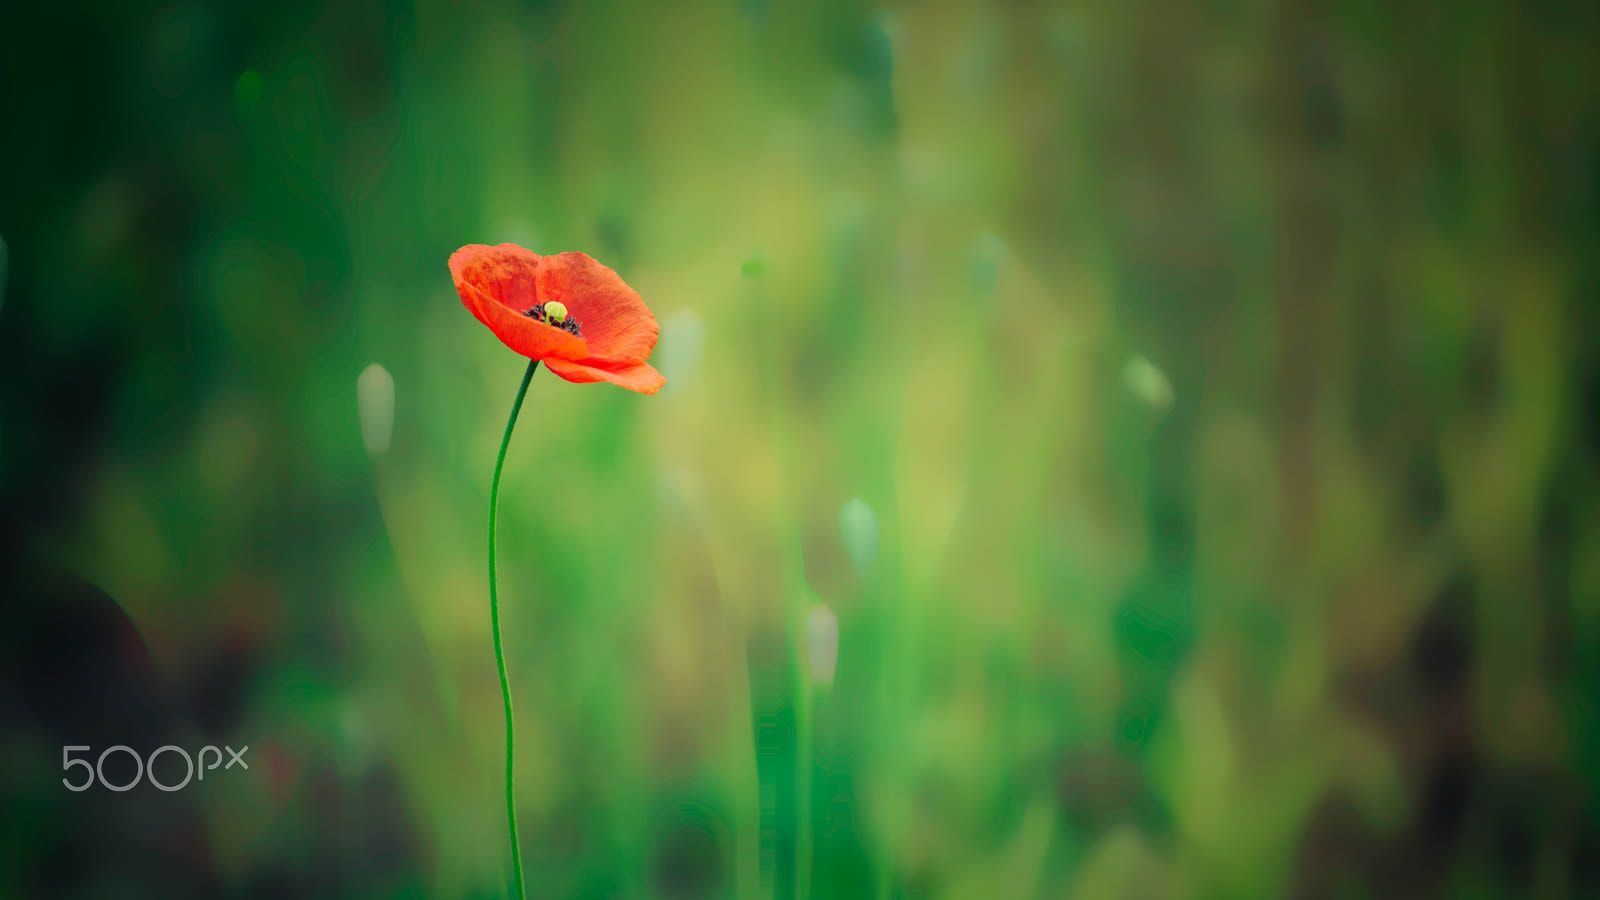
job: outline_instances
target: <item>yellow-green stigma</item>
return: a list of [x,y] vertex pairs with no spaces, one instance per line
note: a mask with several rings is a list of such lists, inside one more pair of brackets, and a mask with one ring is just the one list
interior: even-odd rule
[[576,319],[571,316],[566,306],[558,301],[550,301],[538,304],[527,310],[523,314],[537,321],[560,329],[576,336],[581,336],[580,326]]

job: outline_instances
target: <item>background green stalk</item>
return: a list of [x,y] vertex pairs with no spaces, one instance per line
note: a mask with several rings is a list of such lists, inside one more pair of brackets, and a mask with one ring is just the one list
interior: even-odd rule
[[793,897],[797,900],[808,900],[811,896],[811,881],[813,858],[813,772],[815,764],[815,751],[813,737],[813,689],[809,655],[809,636],[807,630],[807,615],[813,601],[804,585],[803,566],[796,537],[787,593],[790,599],[789,621],[790,651],[793,667],[796,743],[794,759],[795,777],[796,834],[794,852],[794,882]]
[[538,366],[538,360],[531,360],[521,381],[501,443],[493,475],[490,496],[488,552],[491,620],[497,667],[503,698],[505,718],[506,757],[505,784],[507,818],[518,897],[526,898],[525,882],[520,853],[514,790],[514,722],[512,702],[503,652],[498,606],[496,567],[496,524],[500,478],[511,436],[532,377]]

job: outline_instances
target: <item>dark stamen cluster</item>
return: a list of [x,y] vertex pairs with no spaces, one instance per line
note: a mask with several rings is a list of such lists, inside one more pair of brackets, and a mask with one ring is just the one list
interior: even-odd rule
[[545,304],[541,302],[525,311],[524,315],[537,321],[565,331],[575,336],[581,336],[580,326],[576,319],[570,313],[561,323],[551,322],[545,312]]

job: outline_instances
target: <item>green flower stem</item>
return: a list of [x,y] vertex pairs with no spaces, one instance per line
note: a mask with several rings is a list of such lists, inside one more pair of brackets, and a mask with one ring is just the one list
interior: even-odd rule
[[488,544],[490,607],[494,646],[505,711],[506,761],[505,786],[508,824],[518,897],[526,899],[526,892],[517,825],[514,785],[514,728],[512,703],[502,645],[498,605],[496,566],[496,524],[500,478],[510,440],[531,379],[539,364],[537,359],[530,361],[513,404],[503,437],[493,475],[490,498]]

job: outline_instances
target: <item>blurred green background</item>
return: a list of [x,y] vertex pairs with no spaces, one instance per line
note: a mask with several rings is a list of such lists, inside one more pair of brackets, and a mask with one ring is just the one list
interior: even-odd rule
[[[13,4],[0,13],[0,371],[6,625],[0,896],[502,897],[507,889],[500,705],[487,615],[485,516],[494,455],[523,364],[460,306],[445,261],[464,242],[590,252],[638,289],[663,325],[654,361],[670,381],[654,398],[537,375],[513,441],[500,500],[500,578],[510,680],[518,708],[518,797],[531,896],[554,898],[1582,897],[1600,891],[1600,309],[1600,8],[1579,2],[961,3],[249,2]],[[64,789],[60,746],[248,744],[250,764],[173,792]]]

